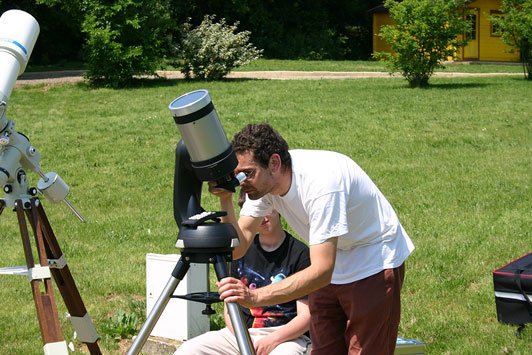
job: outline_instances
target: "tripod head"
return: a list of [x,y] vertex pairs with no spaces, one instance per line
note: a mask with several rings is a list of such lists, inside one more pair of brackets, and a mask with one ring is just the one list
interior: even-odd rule
[[[37,149],[31,144],[29,138],[16,130],[14,121],[8,119],[6,115],[9,97],[18,76],[23,73],[39,33],[39,26],[36,20],[28,13],[18,10],[8,10],[0,18],[0,183],[6,196],[2,200],[7,207],[13,207],[16,200],[22,200],[25,208],[30,208],[30,198],[40,192],[52,202],[64,201],[76,216],[82,221],[85,220],[66,198],[69,191],[68,185],[54,172],[44,174],[41,170],[40,164],[41,156]],[[37,184],[37,188],[29,187],[26,171],[32,171],[38,174],[41,178]]]
[[[213,104],[207,90],[198,90],[183,95],[171,102],[169,108],[182,135],[176,149],[176,155],[174,181],[174,218],[180,230],[178,241],[178,247],[195,247],[193,248],[231,246],[234,239],[238,240],[238,236],[231,224],[219,224],[219,217],[224,216],[226,212],[206,212],[201,205],[201,196],[203,181],[216,181],[218,186],[233,191],[245,178],[245,174],[239,174],[235,176],[234,171],[238,162],[224,132]],[[209,223],[212,219],[216,223]],[[224,239],[229,236],[229,240]]]

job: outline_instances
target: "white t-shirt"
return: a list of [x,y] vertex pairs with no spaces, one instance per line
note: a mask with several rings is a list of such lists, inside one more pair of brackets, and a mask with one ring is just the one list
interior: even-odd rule
[[345,284],[360,280],[386,269],[400,266],[414,249],[414,245],[401,225],[393,208],[367,174],[350,158],[337,152],[313,150],[290,150],[292,161],[292,181],[288,193],[282,197],[269,194],[257,200],[247,199],[241,210],[241,215],[260,217],[267,215],[274,208],[281,214],[295,231],[310,245],[321,244],[329,238],[338,237],[337,255],[332,280],[332,284]]

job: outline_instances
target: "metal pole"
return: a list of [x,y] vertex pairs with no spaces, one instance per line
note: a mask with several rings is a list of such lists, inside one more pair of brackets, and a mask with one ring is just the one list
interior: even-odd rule
[[[226,303],[228,311],[235,334],[241,355],[255,355],[255,352],[252,341],[250,337],[249,332],[243,320],[240,306],[236,303]],[[221,255],[217,255],[215,264],[214,265],[217,276],[219,280],[229,275],[227,265],[227,264]]]
[[130,355],[135,355],[139,354],[142,348],[168,303],[173,293],[181,280],[174,275],[185,275],[191,265],[187,262],[182,262],[182,256],[176,266],[170,278],[149,315],[146,321],[143,325],[138,335],[134,341],[127,354]]

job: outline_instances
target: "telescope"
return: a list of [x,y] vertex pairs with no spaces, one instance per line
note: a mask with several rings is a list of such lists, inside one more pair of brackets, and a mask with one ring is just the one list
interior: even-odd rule
[[[16,200],[20,198],[28,209],[30,198],[40,192],[52,202],[64,201],[73,213],[83,222],[83,217],[66,198],[69,192],[69,187],[56,172],[45,173],[41,171],[40,162],[41,156],[37,149],[31,144],[29,138],[23,134],[15,130],[15,122],[7,118],[6,114],[9,98],[13,89],[18,76],[24,72],[40,31],[38,23],[33,16],[23,11],[17,10],[8,10],[0,18],[0,185],[7,196],[3,199],[7,207],[13,207]],[[28,187],[26,171],[33,171],[41,177],[36,188]]]
[[[30,56],[39,34],[39,26],[37,21],[30,15],[25,12],[17,10],[11,10],[5,12],[0,18],[0,100],[4,103],[3,107],[4,111],[0,111],[0,117],[4,119],[5,107],[18,76],[24,72]],[[6,122],[0,123],[0,128],[4,127]]]
[[[224,211],[205,211],[201,205],[201,195],[203,182],[215,181],[217,186],[234,192],[236,188],[246,178],[244,173],[234,174],[238,161],[224,132],[209,94],[207,90],[197,90],[178,97],[169,104],[169,109],[181,134],[182,138],[177,145],[176,150],[174,184],[174,217],[179,229],[176,247],[181,248],[181,256],[174,269],[170,278],[129,351],[127,355],[134,355],[140,353],[142,346],[162,313],[170,298],[176,297],[204,303],[209,307],[211,303],[220,301],[218,294],[209,292],[189,294],[184,296],[173,296],[174,291],[187,272],[191,263],[213,264],[218,280],[229,276],[228,263],[232,261],[232,249],[239,244],[238,235],[233,225],[229,223],[222,223],[220,218],[228,214]],[[244,355],[254,355],[255,351],[240,309],[237,303],[226,304],[240,352]]]
[[[68,311],[67,317],[71,322],[79,340],[85,343],[91,354],[102,355],[97,342],[99,337],[82,300],[67,263],[41,202],[35,195],[39,192],[53,202],[64,201],[83,223],[83,218],[66,198],[70,188],[55,172],[43,173],[40,166],[41,155],[25,135],[15,130],[15,123],[6,117],[7,105],[17,77],[24,72],[39,33],[39,23],[28,13],[17,10],[10,10],[0,15],[0,184],[6,196],[0,199],[0,215],[6,207],[12,207],[17,216],[27,266],[0,268],[0,274],[19,275],[26,275],[30,283],[35,304],[45,354],[68,354],[68,347],[63,337],[52,287],[52,276],[55,281]],[[41,177],[36,187],[29,187],[26,171],[34,171]],[[33,247],[28,222],[33,232]]]
[[[23,160],[25,167],[35,171],[40,171],[39,162],[40,156],[37,150],[30,145],[27,137],[18,135],[14,130],[14,122],[7,119],[6,114],[8,101],[18,76],[24,72],[39,33],[39,26],[36,20],[30,15],[22,11],[12,10],[4,13],[0,18],[0,148],[2,152],[0,168],[0,183],[2,187],[17,174],[16,167],[19,161]],[[19,146],[19,149],[7,149],[9,145]]]
[[216,181],[217,186],[234,192],[236,187],[245,179],[245,174],[241,173],[235,176],[234,171],[238,163],[237,159],[224,132],[209,94],[207,90],[198,90],[183,95],[172,101],[169,105],[169,109],[180,132],[182,137],[177,146],[174,180],[174,217],[181,231],[183,221],[189,217],[205,212],[200,204],[200,198],[202,183],[208,181]]

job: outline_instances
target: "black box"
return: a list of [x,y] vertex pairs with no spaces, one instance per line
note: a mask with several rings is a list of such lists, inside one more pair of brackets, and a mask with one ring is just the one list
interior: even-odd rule
[[528,253],[504,266],[494,270],[493,275],[496,307],[498,321],[504,323],[522,325],[532,322],[532,253]]

